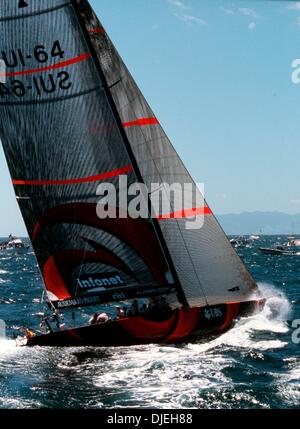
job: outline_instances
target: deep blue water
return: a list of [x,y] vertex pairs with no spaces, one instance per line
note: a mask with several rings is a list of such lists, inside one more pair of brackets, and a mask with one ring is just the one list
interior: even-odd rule
[[[300,346],[292,342],[292,320],[300,318],[300,257],[290,257],[264,256],[257,251],[259,246],[269,246],[279,241],[286,241],[286,237],[265,237],[250,248],[237,250],[265,294],[276,295],[280,292],[283,296],[269,299],[263,313],[237,322],[234,328],[218,338],[204,343],[175,346],[161,346],[153,345],[129,348],[29,349],[16,347],[13,340],[0,340],[0,408],[108,408],[123,407],[166,408],[300,408]],[[30,252],[0,251],[0,317],[10,325],[28,325],[36,329],[40,322],[36,314],[41,310],[39,302],[42,291],[42,284],[34,255]]]

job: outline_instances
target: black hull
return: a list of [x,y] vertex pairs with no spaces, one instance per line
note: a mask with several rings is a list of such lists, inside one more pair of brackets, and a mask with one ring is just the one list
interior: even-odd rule
[[101,324],[72,329],[44,335],[38,336],[28,339],[26,346],[69,347],[79,347],[83,346],[106,347],[129,346],[157,343],[158,344],[171,344],[189,341],[201,337],[223,332],[229,329],[232,325],[234,320],[239,317],[248,316],[262,310],[266,301],[262,299],[261,300],[242,303],[237,303],[227,304],[204,308],[194,308],[175,310],[165,315],[164,320],[152,320],[148,318],[140,316],[128,319],[122,319]]

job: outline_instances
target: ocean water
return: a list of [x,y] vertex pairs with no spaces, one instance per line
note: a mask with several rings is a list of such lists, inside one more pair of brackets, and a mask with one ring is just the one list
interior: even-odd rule
[[[250,248],[238,249],[240,255],[266,295],[270,297],[264,310],[261,314],[238,321],[232,329],[219,337],[193,344],[161,346],[153,345],[128,348],[113,348],[31,349],[16,347],[14,340],[0,340],[0,408],[120,408],[135,407],[163,409],[168,408],[198,408],[202,409],[235,408],[300,408],[300,345],[292,342],[292,321],[300,318],[300,257],[282,256],[265,256],[258,251],[258,247],[270,246],[278,242],[286,241],[286,237],[264,237]],[[31,251],[0,251],[0,318],[10,325],[38,327],[42,284],[34,255]]]

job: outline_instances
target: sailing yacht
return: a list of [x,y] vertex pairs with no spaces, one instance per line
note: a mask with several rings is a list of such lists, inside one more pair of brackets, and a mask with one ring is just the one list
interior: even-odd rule
[[[6,82],[0,84],[0,135],[18,202],[39,264],[46,290],[50,316],[44,315],[42,332],[27,331],[27,346],[118,346],[153,343],[171,343],[190,340],[212,332],[222,332],[230,327],[236,318],[258,311],[263,307],[264,301],[255,282],[231,245],[204,198],[200,195],[201,206],[196,206],[200,192],[112,43],[109,37],[87,0],[28,0],[21,5],[16,0],[2,0],[0,12],[0,54],[6,68]],[[140,183],[151,189],[152,183],[160,183],[163,190],[175,183],[193,189],[188,206],[178,212],[176,201],[171,204],[170,212],[152,216],[151,201],[148,216],[139,219],[110,201],[102,207],[117,213],[115,217],[99,217],[99,199],[95,189],[104,182],[111,184],[121,198],[126,192],[118,179],[126,177],[127,187]],[[135,301],[164,301],[167,305],[151,311],[114,318],[101,317],[101,323],[70,325],[60,323],[61,314],[72,314],[73,322],[77,311],[89,308],[96,314],[105,306],[118,306]],[[204,217],[202,228],[186,228],[187,218]]]

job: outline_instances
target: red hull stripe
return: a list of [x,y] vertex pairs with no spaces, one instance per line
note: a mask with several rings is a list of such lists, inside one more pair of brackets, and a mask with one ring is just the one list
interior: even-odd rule
[[56,64],[45,67],[34,69],[19,71],[13,72],[9,72],[4,74],[0,74],[0,76],[12,77],[13,76],[26,75],[43,72],[45,71],[63,68],[72,65],[88,60],[90,57],[90,53],[86,53],[82,55],[71,59],[66,61],[60,62]]
[[97,175],[84,178],[64,180],[50,181],[29,181],[17,180],[13,180],[13,185],[29,185],[33,186],[54,185],[66,185],[86,183],[91,182],[100,181],[112,178],[124,174],[133,172],[133,167],[130,165],[120,169],[109,172],[104,173]]
[[88,33],[92,35],[95,34],[101,34],[105,33],[105,32],[104,28],[94,28],[96,29],[92,29],[87,32],[90,32]]
[[232,324],[234,319],[238,316],[239,313],[240,303],[238,302],[234,303],[228,303],[226,306],[226,318],[223,324],[219,329],[220,333],[221,332],[229,328]]
[[134,121],[128,122],[123,123],[124,128],[139,126],[156,125],[160,122],[156,119],[158,118],[142,118]]
[[172,213],[164,215],[160,215],[156,218],[159,220],[177,219],[190,218],[197,216],[206,215],[211,215],[213,214],[210,208],[208,207],[201,207],[199,208],[195,208],[184,210],[179,211]]

